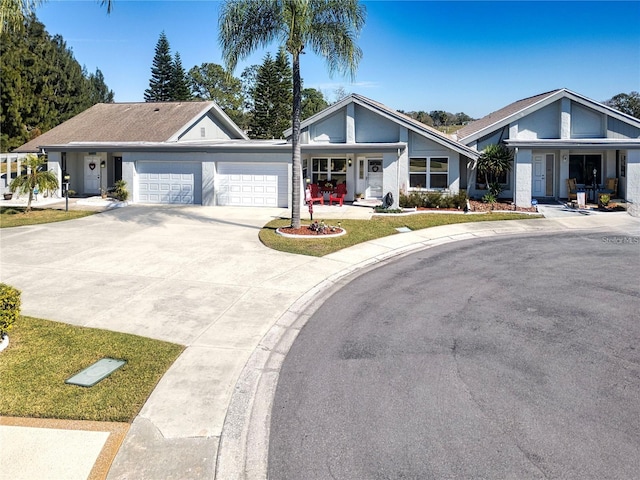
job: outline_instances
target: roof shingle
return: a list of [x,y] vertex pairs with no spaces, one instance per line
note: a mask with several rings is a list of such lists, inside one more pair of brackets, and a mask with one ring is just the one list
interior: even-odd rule
[[64,144],[75,142],[163,142],[167,141],[197,116],[212,107],[213,102],[146,102],[144,103],[99,103],[18,148],[15,152],[37,152],[40,146]]

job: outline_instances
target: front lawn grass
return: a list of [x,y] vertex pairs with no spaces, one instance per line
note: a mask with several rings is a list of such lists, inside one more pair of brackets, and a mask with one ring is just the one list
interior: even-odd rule
[[7,207],[0,207],[0,228],[4,228],[20,226],[50,223],[80,218],[99,213],[95,211],[90,211],[72,210],[68,211],[52,209],[33,208],[30,212],[26,212],[26,207],[5,206]]
[[[96,329],[80,327],[24,316],[16,321],[10,333],[10,346],[0,354],[0,415],[6,416],[123,422],[132,422],[162,376],[183,350],[183,346],[132,335]],[[104,357],[127,360],[125,365],[92,387],[83,387],[65,384],[65,380]]]
[[[273,249],[286,252],[320,257],[363,242],[390,235],[397,234],[396,228],[405,227],[416,230],[444,225],[461,223],[539,218],[541,216],[515,213],[492,213],[488,214],[471,215],[449,214],[421,214],[402,216],[375,216],[370,220],[340,220],[341,228],[346,229],[347,234],[340,237],[307,239],[301,238],[287,238],[276,233],[276,228],[291,225],[290,219],[279,219],[269,222],[261,231],[259,235],[260,240],[267,246]],[[327,224],[337,226],[338,220],[325,220]],[[309,224],[308,220],[302,224]]]

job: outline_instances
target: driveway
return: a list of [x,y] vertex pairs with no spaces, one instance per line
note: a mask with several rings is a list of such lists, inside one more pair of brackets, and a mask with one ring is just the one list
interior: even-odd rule
[[[272,218],[287,214],[286,210],[271,209],[129,206],[70,222],[1,230],[1,280],[22,290],[22,314],[84,326],[109,329],[182,344],[189,346],[164,377],[134,423],[126,442],[134,443],[116,461],[110,476],[134,475],[139,465],[146,469],[139,478],[169,478],[172,467],[183,469],[183,463],[173,463],[166,449],[170,447],[193,457],[182,460],[206,477],[213,477],[215,451],[235,382],[252,351],[271,326],[295,300],[336,269],[336,262],[274,251],[263,246],[257,239],[259,229]],[[149,465],[157,465],[159,474],[148,471]],[[314,275],[309,275],[308,262],[313,262]],[[144,459],[145,452],[155,458]],[[176,442],[186,444],[179,450]]]

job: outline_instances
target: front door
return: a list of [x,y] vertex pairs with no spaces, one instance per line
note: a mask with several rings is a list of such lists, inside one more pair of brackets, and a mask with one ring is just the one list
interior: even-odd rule
[[534,155],[533,160],[532,191],[532,197],[538,197],[545,196],[546,192],[546,183],[545,179],[546,169],[546,160],[544,155]]
[[84,175],[84,193],[91,194],[95,194],[100,193],[100,175],[101,171],[100,164],[101,160],[99,156],[85,156]]
[[382,198],[383,194],[383,176],[382,159],[367,159],[367,180],[366,197],[371,198]]

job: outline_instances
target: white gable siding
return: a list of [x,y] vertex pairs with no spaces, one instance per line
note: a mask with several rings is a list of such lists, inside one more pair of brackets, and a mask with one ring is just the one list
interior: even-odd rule
[[395,142],[399,141],[400,133],[400,126],[396,123],[378,114],[356,104],[355,113],[355,137],[357,143],[368,143]]
[[604,138],[604,115],[600,113],[576,103],[577,102],[572,102],[571,113],[571,138]]
[[326,118],[325,118],[310,126],[309,131],[310,141],[318,143],[346,143],[346,113],[345,108]]
[[560,102],[555,102],[522,118],[518,122],[518,139],[546,139],[559,138],[560,124],[560,112],[559,108]]
[[614,118],[608,116],[607,128],[608,126],[608,133],[607,137],[610,138],[626,139],[633,138],[640,138],[640,129]]
[[[209,115],[207,115],[194,124],[191,128],[187,130],[184,134],[180,136],[179,141],[200,140],[221,140],[234,138],[230,134],[216,119]],[[203,130],[204,128],[204,136],[202,136]]]

